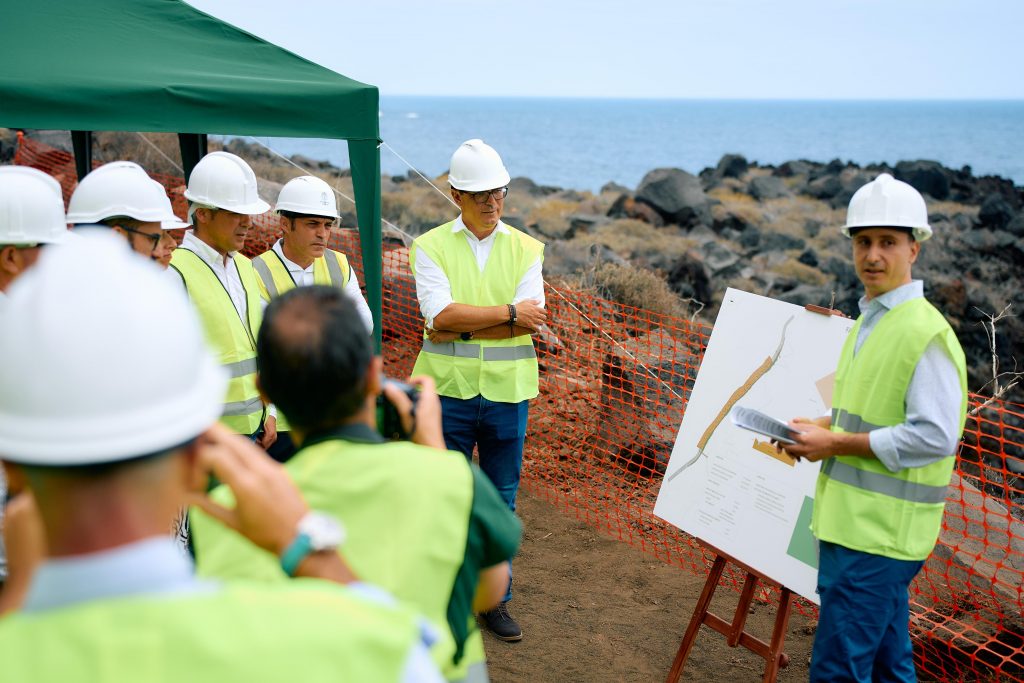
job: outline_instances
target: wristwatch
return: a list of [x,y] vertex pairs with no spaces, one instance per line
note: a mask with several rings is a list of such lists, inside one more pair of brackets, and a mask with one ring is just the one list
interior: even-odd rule
[[298,523],[296,537],[283,552],[280,559],[281,567],[288,576],[293,576],[304,559],[313,553],[328,550],[335,550],[343,544],[346,538],[346,530],[339,520],[323,512],[309,511]]
[[474,331],[467,331],[460,334],[460,339],[463,341],[471,341],[474,337]]

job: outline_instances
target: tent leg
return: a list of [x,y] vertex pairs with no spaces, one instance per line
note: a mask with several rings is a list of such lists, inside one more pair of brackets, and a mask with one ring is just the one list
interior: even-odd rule
[[85,177],[92,169],[92,131],[71,131],[76,170],[79,181]]
[[178,133],[179,143],[185,180],[187,183],[193,169],[200,159],[208,153],[208,136],[205,134],[183,133]]

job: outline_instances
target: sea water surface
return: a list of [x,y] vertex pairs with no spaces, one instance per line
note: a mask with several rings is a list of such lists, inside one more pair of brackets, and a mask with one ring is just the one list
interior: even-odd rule
[[[975,175],[1000,175],[1024,186],[1024,101],[909,101],[681,100],[434,97],[381,96],[380,114],[382,172],[391,175],[404,174],[410,169],[394,152],[431,178],[446,171],[451,153],[463,141],[477,136],[497,148],[512,176],[526,176],[540,184],[595,191],[610,180],[634,189],[646,172],[659,167],[678,167],[694,173],[716,164],[723,154],[736,153],[766,165],[797,159],[825,162],[836,159],[864,164],[930,158],[955,169],[969,164]],[[346,143],[319,139],[259,138],[278,152],[328,160],[341,167],[348,167]]]

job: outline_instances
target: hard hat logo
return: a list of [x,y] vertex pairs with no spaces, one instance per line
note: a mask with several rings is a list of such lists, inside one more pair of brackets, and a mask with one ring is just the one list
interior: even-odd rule
[[910,231],[918,242],[923,241],[932,236],[932,230],[928,222],[927,206],[923,197],[917,190],[907,183],[897,180],[887,173],[882,173],[876,179],[857,190],[849,204],[846,223],[840,231],[849,238],[857,229],[875,227],[885,227],[904,228]]
[[322,206],[329,206],[330,203],[326,192],[322,193],[321,192],[321,197],[320,202]]
[[508,185],[511,178],[496,150],[479,139],[471,139],[463,143],[452,155],[450,164],[449,183],[454,189],[470,192],[493,190]]

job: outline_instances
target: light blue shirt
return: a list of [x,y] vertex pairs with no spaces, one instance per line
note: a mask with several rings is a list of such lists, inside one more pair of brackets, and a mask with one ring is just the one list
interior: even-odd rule
[[[195,578],[192,561],[183,556],[171,537],[154,537],[109,550],[86,555],[47,560],[34,574],[23,609],[27,613],[66,607],[86,601],[111,599],[133,595],[165,595],[217,590],[218,583]],[[437,639],[423,620],[421,640],[410,652],[403,674],[402,683],[443,683],[443,679],[429,654],[428,647]],[[358,583],[348,585],[349,589],[378,604],[393,604],[394,600],[389,595],[374,587]]]
[[[955,454],[960,438],[960,407],[963,398],[958,371],[953,361],[939,342],[933,340],[926,348],[915,369],[906,393],[905,404],[906,421],[898,425],[877,429],[868,433],[871,451],[885,467],[894,472],[907,468],[922,467]],[[923,296],[923,283],[920,279],[908,283],[870,300],[863,296],[859,302],[861,322],[854,350],[855,356],[881,319],[889,310],[902,303]]]

